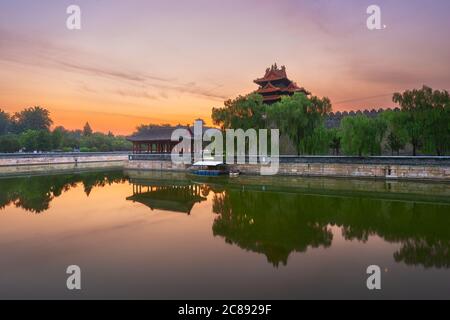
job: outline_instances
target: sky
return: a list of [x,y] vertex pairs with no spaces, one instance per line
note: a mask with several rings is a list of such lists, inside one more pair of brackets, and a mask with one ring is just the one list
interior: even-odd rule
[[[446,0],[227,0],[95,0],[0,0],[0,108],[11,113],[36,104],[49,109],[55,124],[72,129],[81,128],[87,120],[96,131],[130,134],[138,124],[158,123],[187,124],[200,117],[210,124],[211,108],[223,106],[224,101],[257,90],[253,80],[263,76],[266,68],[275,63],[286,66],[289,78],[318,96],[331,98],[334,111],[396,106],[391,102],[392,92],[429,85],[436,89],[450,89],[450,45],[448,38],[450,27],[450,1]],[[366,25],[368,5],[377,4],[381,9],[382,30],[369,30]],[[66,27],[67,7],[74,4],[81,8],[81,30],[70,30]]]

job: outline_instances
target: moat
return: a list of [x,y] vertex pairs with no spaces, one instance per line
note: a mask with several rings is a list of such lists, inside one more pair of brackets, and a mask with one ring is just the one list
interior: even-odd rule
[[[100,298],[175,299],[221,299],[386,298],[450,298],[450,185],[446,183],[407,182],[289,177],[196,178],[182,173],[121,171],[76,172],[55,175],[0,178],[0,298],[72,298],[93,299]],[[66,267],[77,264],[82,269],[82,291],[73,292],[66,289]],[[377,264],[382,270],[382,291],[369,291],[366,286],[366,267]]]

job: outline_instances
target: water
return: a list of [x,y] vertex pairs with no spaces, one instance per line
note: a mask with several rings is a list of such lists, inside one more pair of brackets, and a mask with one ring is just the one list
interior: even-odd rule
[[[391,298],[450,298],[450,189],[448,184],[440,184],[306,178],[281,178],[241,177],[236,179],[220,178],[195,178],[182,174],[146,172],[118,172],[114,171],[0,179],[0,298],[57,298],[220,299]],[[82,269],[82,290],[77,293],[66,289],[66,267],[75,264]],[[382,291],[369,291],[366,286],[366,267],[376,264],[382,268]]]

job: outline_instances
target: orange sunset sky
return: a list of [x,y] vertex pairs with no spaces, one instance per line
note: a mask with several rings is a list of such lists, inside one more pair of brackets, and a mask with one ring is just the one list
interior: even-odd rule
[[[386,29],[371,31],[366,28],[367,8],[373,2],[361,0],[333,1],[318,0],[280,1],[255,0],[129,1],[50,1],[0,0],[0,108],[11,113],[28,106],[38,105],[49,109],[55,124],[72,129],[81,128],[87,120],[95,130],[129,135],[137,125],[145,123],[190,123],[197,118],[203,118],[210,125],[211,108],[223,105],[224,100],[257,90],[253,80],[264,75],[265,69],[275,62],[286,66],[289,77],[316,95],[330,97],[334,110],[353,110],[364,108],[392,107],[391,96],[393,92],[426,85],[439,89],[448,89],[450,85],[450,46],[447,39],[450,22],[446,16],[450,10],[450,1],[400,1],[378,0]],[[81,7],[82,30],[66,29],[66,7],[74,3]]]

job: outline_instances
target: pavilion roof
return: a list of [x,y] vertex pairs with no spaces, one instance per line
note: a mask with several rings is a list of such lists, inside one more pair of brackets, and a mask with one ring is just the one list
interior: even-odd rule
[[264,96],[264,101],[272,101],[279,100],[281,97],[281,95],[267,95],[269,96]]
[[286,89],[287,91],[292,92],[303,92],[307,95],[309,95],[311,93],[308,91],[303,87],[299,87],[295,82],[291,82],[291,83]]
[[[133,142],[167,142],[171,141],[172,134],[174,130],[179,129],[184,129],[188,130],[192,135],[194,131],[194,127],[190,126],[184,126],[178,125],[180,126],[160,126],[150,127],[142,130],[136,134],[131,136],[127,137],[127,140]],[[203,133],[209,129],[214,129],[214,128],[203,126]]]
[[167,141],[171,141],[172,134],[174,130],[179,129],[191,129],[187,126],[157,126],[148,128],[142,130],[136,134],[126,138],[132,142],[138,142],[143,141],[150,142]]
[[253,81],[258,84],[259,84],[271,81],[286,79],[288,80],[285,66],[283,66],[279,69],[277,65],[275,64],[270,67],[271,68],[266,69],[266,72],[263,78],[260,78]]
[[280,90],[282,89],[273,85],[269,82],[264,87],[257,90],[258,93],[270,93],[282,91]]

